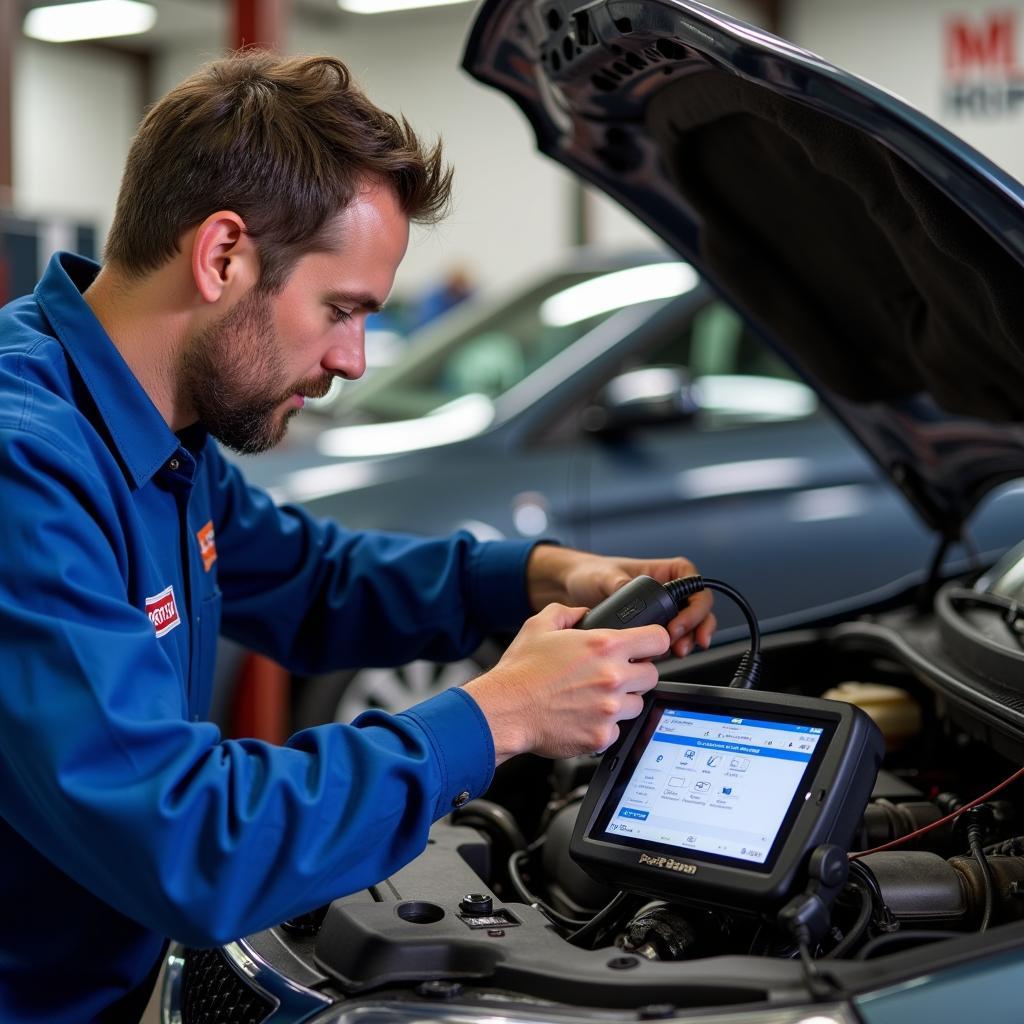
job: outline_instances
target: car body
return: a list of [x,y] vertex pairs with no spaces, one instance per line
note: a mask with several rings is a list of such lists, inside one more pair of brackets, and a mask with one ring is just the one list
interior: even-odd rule
[[[943,558],[981,504],[1024,472],[1024,354],[1018,332],[1024,317],[1024,187],[901,101],[789,44],[688,0],[603,0],[583,6],[557,0],[489,0],[480,11],[467,48],[466,68],[515,98],[534,128],[540,149],[622,201],[704,274],[803,376],[915,510],[934,539],[922,586],[883,607],[863,605],[834,622],[833,608],[808,609],[808,622],[765,639],[762,692],[846,700],[868,708],[886,736],[887,754],[850,849],[862,864],[819,936],[809,941],[774,917],[688,897],[687,883],[701,868],[685,854],[657,868],[677,873],[679,899],[626,905],[572,862],[569,840],[594,763],[587,758],[541,766],[511,762],[488,796],[436,825],[425,853],[377,887],[341,898],[312,916],[208,952],[171,956],[167,1006],[218,1007],[217,991],[258,1002],[253,1018],[267,1022],[444,1019],[455,1022],[665,1019],[777,1024],[962,1020],[978,1011],[994,1021],[1016,1021],[1024,966],[1023,710],[1019,550],[986,573],[947,579]],[[663,679],[719,686],[732,675],[742,642],[661,666]],[[491,894],[496,919],[481,932],[465,920],[477,894]],[[810,849],[803,870],[808,900],[821,893]],[[788,577],[815,569],[798,551],[784,567]],[[801,804],[809,821],[826,794],[808,789]]]
[[[250,481],[267,487],[279,501],[297,501],[348,526],[430,534],[466,529],[481,537],[544,536],[579,548],[640,558],[683,552],[703,571],[741,586],[769,631],[878,603],[920,581],[935,550],[935,537],[812,391],[687,264],[665,253],[610,255],[583,251],[508,295],[469,305],[407,344],[402,358],[325,400],[295,421],[281,446],[258,457],[239,459]],[[444,667],[424,662],[343,672],[307,683],[297,679],[296,727],[333,719],[348,721],[369,705],[398,711],[446,686],[465,682],[495,654],[487,647],[474,660]],[[961,545],[948,554],[954,568],[973,557],[985,565],[1017,539],[1024,508],[1024,491],[1012,485],[971,520],[972,555]],[[718,641],[726,642],[744,629],[735,608],[723,607]]]

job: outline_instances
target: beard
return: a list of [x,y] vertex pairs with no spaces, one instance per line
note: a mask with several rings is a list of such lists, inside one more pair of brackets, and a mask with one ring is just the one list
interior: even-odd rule
[[218,321],[208,325],[190,338],[183,349],[178,370],[178,404],[193,407],[200,423],[220,442],[240,454],[255,454],[266,451],[281,441],[289,420],[299,408],[281,409],[292,396],[323,397],[330,388],[334,376],[327,372],[297,382],[284,389],[280,384],[285,372],[268,296],[254,291],[244,297]]

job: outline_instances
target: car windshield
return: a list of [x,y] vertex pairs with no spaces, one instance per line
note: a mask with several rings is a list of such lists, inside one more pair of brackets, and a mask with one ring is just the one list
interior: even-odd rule
[[697,274],[684,262],[663,260],[631,266],[562,272],[550,275],[510,302],[479,304],[457,310],[436,325],[412,335],[396,364],[377,371],[355,387],[344,387],[330,403],[331,414],[342,419],[378,422],[409,420],[425,416],[468,396],[497,399],[617,311],[638,303],[665,301],[697,286]]

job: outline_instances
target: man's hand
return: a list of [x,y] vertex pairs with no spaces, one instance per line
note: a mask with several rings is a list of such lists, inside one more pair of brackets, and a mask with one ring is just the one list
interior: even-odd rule
[[[663,583],[673,579],[697,574],[697,568],[683,557],[653,560],[601,556],[548,544],[540,544],[532,550],[527,567],[527,582],[530,601],[536,611],[551,601],[593,607],[636,576],[647,575]],[[705,591],[690,598],[688,605],[667,626],[671,640],[671,650],[676,656],[685,657],[698,643],[703,649],[708,647],[717,624],[712,611],[712,594]]]
[[637,717],[642,709],[642,695],[657,684],[658,670],[647,659],[666,653],[670,640],[664,627],[653,625],[617,630],[573,630],[588,609],[551,603],[525,623],[497,665],[491,671],[467,683],[465,688],[479,704],[492,730],[498,764],[517,753],[530,751],[548,757],[562,757],[603,750],[618,738],[618,721]]

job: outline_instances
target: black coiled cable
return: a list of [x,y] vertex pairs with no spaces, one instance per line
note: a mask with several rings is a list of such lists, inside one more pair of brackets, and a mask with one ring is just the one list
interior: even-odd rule
[[751,646],[743,655],[730,683],[730,687],[749,689],[756,688],[761,673],[760,632],[758,622],[750,604],[737,590],[722,581],[697,575],[675,579],[663,585],[678,608],[684,608],[688,597],[705,589],[715,591],[723,594],[735,602],[745,617],[750,635]]

